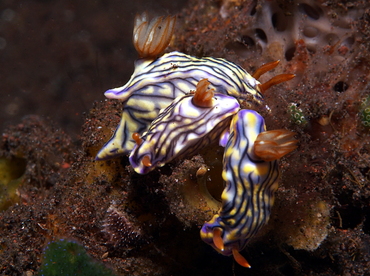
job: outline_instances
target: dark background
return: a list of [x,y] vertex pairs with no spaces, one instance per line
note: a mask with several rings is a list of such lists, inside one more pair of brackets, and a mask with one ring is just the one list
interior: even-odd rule
[[179,0],[166,0],[150,1],[146,0],[130,1],[126,0],[76,1],[49,0],[39,1],[17,1],[5,0],[0,2],[0,133],[8,126],[18,124],[23,116],[31,114],[39,115],[54,122],[75,139],[79,133],[84,119],[84,112],[88,112],[91,107],[93,101],[105,99],[103,94],[105,90],[125,84],[133,71],[133,63],[137,56],[132,43],[132,28],[135,14],[148,11],[151,16],[173,14],[181,10],[187,1]]

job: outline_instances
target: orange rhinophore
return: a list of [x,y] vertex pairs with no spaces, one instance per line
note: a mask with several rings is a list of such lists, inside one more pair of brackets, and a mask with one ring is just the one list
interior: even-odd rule
[[[293,74],[281,74],[274,77],[268,81],[264,83],[259,85],[259,87],[262,93],[271,87],[271,86],[276,85],[282,82],[288,81],[296,76]],[[267,63],[258,68],[252,75],[252,77],[258,80],[260,76],[273,69],[280,63],[280,60],[278,60],[273,62]]]
[[271,87],[271,86],[276,85],[283,82],[288,81],[294,78],[296,76],[293,74],[281,74],[274,77],[268,81],[264,83],[259,85],[259,87],[262,93]]
[[214,89],[209,88],[207,87],[211,84],[210,83],[207,79],[204,79],[200,80],[196,87],[194,94],[193,100],[193,104],[199,107],[212,107],[212,99],[214,95]]
[[269,71],[275,68],[280,62],[280,60],[278,60],[273,62],[267,63],[258,68],[251,76],[258,80],[260,77],[260,76]]

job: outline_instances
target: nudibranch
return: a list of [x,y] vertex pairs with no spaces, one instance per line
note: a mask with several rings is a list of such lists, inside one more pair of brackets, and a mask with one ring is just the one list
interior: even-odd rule
[[[263,117],[253,110],[241,110],[233,117],[224,154],[222,176],[226,184],[225,188],[222,194],[222,209],[210,221],[204,224],[201,230],[201,238],[223,255],[233,255],[235,260],[242,266],[251,267],[239,252],[244,248],[251,237],[256,234],[263,225],[268,221],[274,200],[274,194],[278,187],[279,168],[276,160],[296,148],[296,140],[292,140],[294,133],[286,130],[266,131]],[[255,144],[257,140],[261,143],[273,143],[275,137],[280,135],[288,138],[281,145],[276,159],[268,161],[263,160],[267,155],[268,159],[272,159],[267,147],[267,153],[262,150],[255,152]]]
[[132,166],[137,173],[143,174],[147,173],[157,167],[162,166],[174,159],[186,155],[191,156],[198,152],[201,148],[218,140],[221,134],[230,124],[230,117],[239,111],[240,106],[236,98],[219,93],[214,93],[213,90],[208,88],[210,84],[205,78],[198,83],[195,93],[176,98],[170,105],[161,111],[140,139],[135,139],[137,142],[130,155],[129,159]]
[[106,98],[123,100],[123,109],[121,121],[113,135],[97,154],[96,160],[110,159],[116,156],[130,153],[129,161],[137,173],[144,174],[171,161],[176,158],[194,154],[206,145],[216,142],[225,147],[222,176],[226,186],[222,194],[222,207],[218,214],[210,221],[204,224],[201,230],[202,239],[224,255],[233,255],[236,261],[243,266],[251,267],[239,252],[244,248],[249,240],[268,221],[278,183],[279,170],[277,160],[296,148],[297,140],[293,139],[294,133],[286,130],[278,130],[266,131],[264,119],[255,111],[240,108],[269,108],[264,106],[262,93],[271,86],[294,78],[293,74],[281,74],[262,84],[257,80],[260,76],[278,65],[278,61],[265,64],[251,75],[234,63],[221,58],[206,57],[198,58],[175,51],[158,56],[165,50],[173,34],[176,18],[171,16],[157,18],[149,22],[146,14],[136,17],[133,36],[134,43],[140,58],[135,64],[135,70],[129,81],[123,86],[105,91]]

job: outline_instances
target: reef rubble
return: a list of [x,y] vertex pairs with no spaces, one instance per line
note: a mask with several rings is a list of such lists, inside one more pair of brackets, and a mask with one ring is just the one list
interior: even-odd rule
[[[365,1],[345,2],[339,1],[216,1],[212,2],[192,0],[178,15],[177,29],[170,50],[177,50],[197,56],[211,56],[227,58],[252,72],[264,63],[279,59],[281,64],[270,74],[295,73],[297,79],[271,88],[265,96],[271,112],[264,114],[268,128],[287,128],[298,133],[299,149],[280,161],[282,176],[269,223],[248,245],[242,253],[252,265],[247,275],[370,275],[370,129],[365,123],[370,87],[370,5]],[[19,124],[9,127],[4,131],[0,145],[0,156],[6,159],[14,158],[23,159],[25,163],[11,163],[22,167],[23,174],[15,177],[21,181],[11,205],[7,203],[0,213],[0,275],[36,275],[41,263],[43,250],[48,242],[62,238],[72,239],[83,245],[87,253],[120,275],[244,275],[246,269],[235,264],[232,259],[221,255],[200,240],[199,231],[201,225],[217,211],[217,203],[223,187],[220,175],[222,149],[212,146],[205,149],[198,155],[175,161],[146,175],[135,174],[126,157],[103,161],[94,161],[95,155],[117,126],[122,106],[117,100],[100,100],[95,103],[86,116],[79,141],[74,141],[60,129],[48,121],[36,116],[25,117]]]

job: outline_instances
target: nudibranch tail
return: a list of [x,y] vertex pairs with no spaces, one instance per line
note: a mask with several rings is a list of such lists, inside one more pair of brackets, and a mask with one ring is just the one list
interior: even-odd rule
[[169,44],[173,34],[176,20],[176,16],[169,16],[165,17],[163,16],[154,18],[149,22],[148,18],[147,13],[144,13],[135,17],[135,21],[133,35],[133,42],[136,49],[138,53],[141,58],[154,58],[161,54]]
[[296,141],[293,137],[296,133],[288,130],[282,129],[277,130],[266,131],[259,134],[257,138],[254,143],[254,153],[260,158],[265,161],[271,161],[279,159],[285,155],[291,152],[297,148],[298,139]]
[[204,79],[200,80],[196,87],[194,94],[193,100],[193,104],[199,107],[212,107],[213,103],[214,90],[213,88],[209,88],[210,83],[207,79]]
[[[112,136],[99,151],[94,160],[106,160],[115,157],[124,155],[129,153],[129,151],[133,148],[136,143],[133,137],[133,133],[138,133],[143,131],[143,124],[131,119],[132,113],[130,110],[123,110],[121,120],[118,126]],[[140,139],[140,135],[138,135],[139,140]]]
[[271,87],[271,86],[276,85],[283,82],[288,81],[294,78],[295,76],[295,74],[281,74],[274,77],[268,81],[264,83],[259,85],[259,87],[262,93]]
[[280,60],[278,60],[276,61],[267,63],[258,68],[251,76],[258,80],[260,77],[260,76],[273,69],[280,63]]

